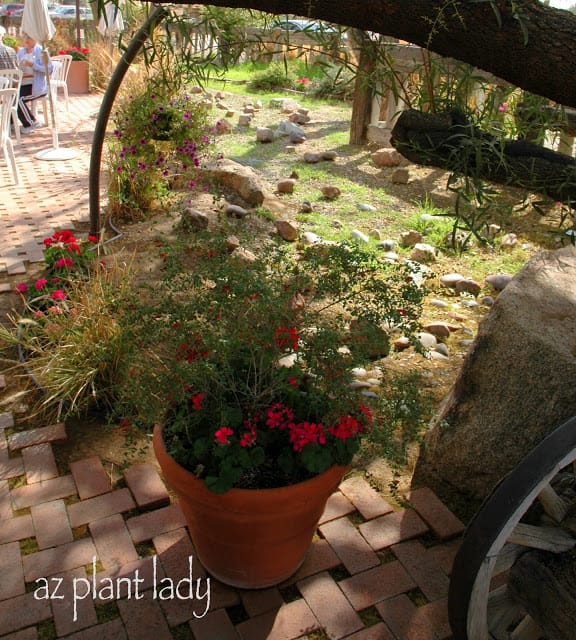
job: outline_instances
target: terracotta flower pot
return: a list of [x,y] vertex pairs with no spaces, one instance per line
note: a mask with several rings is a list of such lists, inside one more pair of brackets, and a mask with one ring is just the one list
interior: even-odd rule
[[156,426],[153,441],[155,453],[167,482],[177,495],[189,529],[198,558],[208,572],[220,581],[235,587],[251,589],[268,587],[280,583],[292,575],[303,562],[328,498],[337,488],[348,467],[336,466],[305,482],[281,488],[257,490],[233,489],[222,495],[215,494],[207,489],[204,483],[178,464],[167,454],[163,440],[161,427]]
[[67,80],[67,86],[70,94],[85,94],[89,93],[89,62],[86,60],[73,60],[71,63]]

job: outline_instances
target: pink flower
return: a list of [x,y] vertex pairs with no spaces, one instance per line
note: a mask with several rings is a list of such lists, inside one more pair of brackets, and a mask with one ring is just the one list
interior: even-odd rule
[[44,278],[41,278],[35,281],[35,287],[37,291],[41,291],[48,282],[48,280]]
[[66,258],[61,258],[54,263],[55,268],[60,268],[58,269],[66,268],[70,268],[73,266],[73,262],[71,258],[65,257]]
[[499,107],[499,111],[503,113],[507,111],[509,106],[507,102],[503,102]]
[[244,425],[247,430],[241,437],[240,442],[241,447],[245,448],[252,445],[256,442],[256,426],[249,422],[250,421],[245,421]]
[[25,283],[17,283],[14,290],[17,293],[26,294],[28,290],[28,285]]
[[228,438],[233,435],[233,430],[226,426],[223,426],[215,432],[215,436],[216,440],[219,444],[228,444]]
[[64,300],[67,298],[66,294],[63,290],[59,289],[58,289],[51,294],[51,298],[54,300]]

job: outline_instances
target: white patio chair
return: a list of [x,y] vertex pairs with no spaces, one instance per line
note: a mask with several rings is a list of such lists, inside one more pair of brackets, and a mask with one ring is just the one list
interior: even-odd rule
[[63,91],[67,110],[69,110],[69,97],[68,93],[67,80],[72,60],[72,55],[59,55],[51,57],[54,64],[54,69],[51,75],[51,81],[55,96],[57,96],[59,88]]
[[10,121],[13,111],[14,106],[17,104],[18,94],[17,90],[12,88],[0,89],[0,147],[3,153],[7,163],[11,171],[14,182],[18,184],[19,180],[19,176],[15,158],[13,146],[10,137]]
[[[19,93],[23,74],[20,69],[0,69],[0,80],[7,80],[7,86],[2,88],[13,88],[17,90],[17,96]],[[21,140],[19,123],[18,118],[18,99],[17,99],[12,112],[12,127],[17,141],[19,144]]]
[[[62,67],[66,64],[59,60],[59,58],[69,56],[57,56],[51,59],[53,64],[52,71],[50,75],[50,86],[54,107],[56,112],[57,96],[57,91],[58,87],[56,83],[61,73]],[[30,103],[33,109],[32,113],[37,117],[36,102],[40,105],[43,111],[43,114],[46,128],[50,126],[50,115],[49,97],[47,92],[46,94],[36,99]],[[67,87],[66,85],[65,96],[66,104],[68,108],[68,98]],[[55,114],[55,118],[57,118],[56,113]]]

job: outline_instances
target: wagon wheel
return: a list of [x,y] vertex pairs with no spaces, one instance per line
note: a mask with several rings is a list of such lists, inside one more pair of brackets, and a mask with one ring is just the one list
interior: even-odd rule
[[[538,640],[544,636],[539,626],[510,596],[507,585],[510,569],[518,557],[530,549],[542,549],[558,553],[567,551],[576,545],[576,540],[561,523],[565,519],[568,503],[558,485],[575,487],[576,433],[576,415],[557,428],[532,450],[512,472],[502,481],[485,501],[465,532],[462,545],[455,559],[450,585],[449,600],[449,614],[454,640]],[[535,512],[543,513],[537,525],[526,523],[526,518],[533,522]]]

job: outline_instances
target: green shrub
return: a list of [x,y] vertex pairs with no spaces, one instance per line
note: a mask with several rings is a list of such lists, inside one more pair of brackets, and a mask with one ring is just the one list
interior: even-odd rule
[[257,91],[272,91],[280,89],[294,89],[296,86],[295,81],[296,79],[290,69],[279,63],[273,63],[266,69],[255,74],[250,84],[251,88]]

